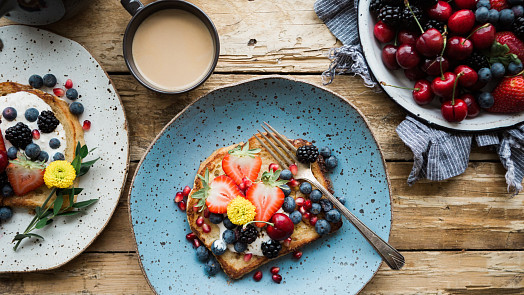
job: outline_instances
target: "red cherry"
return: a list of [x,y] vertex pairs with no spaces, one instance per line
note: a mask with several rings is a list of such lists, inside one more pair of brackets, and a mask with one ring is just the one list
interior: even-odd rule
[[475,48],[478,49],[489,49],[495,40],[496,29],[495,28],[492,24],[488,23],[484,25],[477,27],[470,37]]
[[477,80],[478,80],[478,76],[477,72],[468,66],[464,65],[459,65],[461,66],[456,67],[454,71],[455,75],[459,76],[459,73],[464,73],[458,79],[458,84],[464,87],[470,87],[476,84]]
[[463,9],[456,12],[451,15],[448,20],[448,27],[451,32],[458,34],[465,34],[471,31],[475,24],[475,14],[471,10],[467,9]]
[[413,94],[413,98],[417,104],[421,105],[425,105],[430,103],[433,100],[434,96],[433,92],[431,88],[431,83],[428,81],[424,79],[417,81],[415,85],[414,86]]
[[8,156],[7,157],[7,152],[3,150],[0,150],[0,173],[4,172],[9,163]]
[[416,45],[416,42],[419,36],[419,35],[414,32],[404,30],[400,30],[397,37],[398,39],[398,43],[401,44],[405,44]]
[[425,60],[423,65],[422,66],[422,70],[431,76],[440,76],[441,74],[441,67],[440,63],[442,63],[442,71],[445,72],[448,70],[449,66],[449,62],[447,58],[445,57],[439,57],[441,56],[431,59],[427,59]]
[[411,69],[405,69],[404,72],[405,75],[409,80],[414,81],[425,78],[428,75],[419,67],[415,67]]
[[[444,39],[441,33],[436,29],[432,28],[423,33],[417,40],[416,44],[416,48],[418,52],[425,56],[429,57],[433,57],[439,55],[444,47]],[[398,52],[397,55],[398,57]]]
[[270,222],[274,225],[268,225],[266,229],[268,236],[272,239],[277,241],[284,240],[288,238],[293,234],[294,230],[294,225],[290,218],[286,215],[281,213],[276,213],[271,217]]
[[451,59],[458,60],[463,60],[467,58],[472,54],[473,50],[473,43],[469,40],[459,36],[454,36],[449,39],[447,45],[446,53]]
[[455,74],[450,72],[445,72],[447,73],[444,73],[443,77],[436,77],[432,82],[431,88],[436,95],[443,97],[450,97],[453,93],[453,89],[454,83],[456,79],[456,75]]
[[465,119],[467,115],[468,108],[466,103],[461,99],[455,99],[453,105],[453,100],[444,102],[441,107],[441,112],[444,118],[445,119],[449,122],[459,122]]
[[388,25],[381,21],[380,21],[375,24],[374,29],[374,36],[382,43],[388,43],[390,42],[394,39],[395,35],[395,30],[393,29]]
[[453,10],[451,6],[448,2],[442,1],[438,1],[434,6],[430,7],[428,11],[427,10],[428,16],[432,19],[434,19],[443,22],[447,22],[449,18],[452,14]]
[[420,60],[420,56],[414,46],[407,44],[402,44],[398,49],[396,53],[396,58],[397,62],[402,68],[407,69],[415,67],[419,64]]
[[474,9],[476,6],[477,0],[454,0],[455,5],[460,9],[467,9],[474,10]]
[[278,274],[280,270],[280,268],[278,267],[271,267],[270,271],[272,275],[273,274]]
[[480,108],[472,94],[465,94],[460,97],[466,104],[467,106],[467,117],[469,118],[473,118],[479,115],[480,111]]
[[382,60],[384,64],[388,69],[392,70],[396,70],[400,68],[400,67],[396,59],[396,55],[398,48],[397,46],[391,45],[386,45],[382,50],[382,55],[381,53]]
[[477,81],[473,86],[467,88],[470,90],[474,91],[478,91],[485,87],[487,83],[486,82],[482,82],[478,80]]
[[261,271],[258,271],[254,273],[253,278],[256,282],[260,281],[262,279],[263,275]]

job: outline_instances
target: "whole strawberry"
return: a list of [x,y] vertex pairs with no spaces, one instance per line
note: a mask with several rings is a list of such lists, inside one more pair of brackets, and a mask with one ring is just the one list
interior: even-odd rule
[[504,45],[505,44],[509,46],[510,52],[518,56],[519,59],[523,62],[524,62],[524,42],[521,41],[514,33],[510,32],[498,32],[495,36],[496,41]]
[[504,78],[502,81],[493,92],[494,102],[493,106],[486,111],[497,113],[514,113],[524,111],[524,77],[520,76],[510,77]]
[[497,9],[495,10],[500,11],[504,9],[509,8],[509,6],[507,2],[507,0],[490,0],[490,4],[492,9]]

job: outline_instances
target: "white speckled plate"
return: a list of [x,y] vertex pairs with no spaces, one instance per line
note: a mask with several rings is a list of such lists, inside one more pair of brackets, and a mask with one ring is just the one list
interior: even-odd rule
[[[14,217],[7,222],[0,224],[0,272],[22,272],[51,269],[63,265],[78,255],[89,246],[102,231],[111,217],[116,207],[127,176],[129,154],[127,124],[123,108],[119,97],[109,78],[99,64],[86,49],[76,42],[43,30],[25,26],[16,25],[0,27],[0,38],[3,43],[3,48],[0,52],[0,82],[11,81],[28,85],[28,78],[33,74],[43,75],[47,73],[54,73],[61,85],[69,78],[73,80],[74,86],[81,96],[78,100],[85,106],[85,113],[78,118],[82,122],[87,119],[92,122],[91,130],[85,133],[85,140],[89,149],[97,148],[88,158],[101,158],[89,172],[80,179],[80,186],[85,190],[78,196],[78,200],[99,198],[98,202],[86,210],[86,214],[57,219],[50,227],[36,232],[46,237],[44,241],[33,239],[23,241],[17,252],[13,251],[12,240],[17,231],[23,231],[32,218],[27,209],[15,209]],[[44,88],[41,90],[52,91]]]

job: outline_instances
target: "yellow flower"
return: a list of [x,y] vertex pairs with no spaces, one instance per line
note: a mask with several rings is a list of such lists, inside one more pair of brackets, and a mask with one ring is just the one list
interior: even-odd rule
[[76,172],[73,166],[67,161],[60,160],[56,161],[50,163],[47,167],[44,174],[44,181],[48,188],[56,187],[57,188],[67,188],[71,186],[76,177]]
[[227,207],[227,215],[230,221],[234,224],[239,225],[243,225],[249,222],[254,220],[256,207],[248,200],[240,196],[238,196],[229,203]]

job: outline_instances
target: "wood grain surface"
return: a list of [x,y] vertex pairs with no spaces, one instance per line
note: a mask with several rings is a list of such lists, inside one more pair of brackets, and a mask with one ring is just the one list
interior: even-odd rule
[[[413,155],[396,134],[395,127],[405,118],[405,112],[386,96],[364,87],[359,77],[340,76],[327,88],[343,96],[360,109],[369,122],[387,161],[387,167],[392,186],[393,210],[393,224],[390,242],[406,256],[407,265],[400,271],[393,271],[383,266],[361,294],[524,294],[524,193],[511,197],[507,194],[503,168],[494,152],[487,148],[473,148],[468,168],[464,174],[442,182],[421,181],[411,187],[405,184],[413,163]],[[138,162],[154,137],[172,117],[197,98],[215,88],[270,73],[278,73],[321,86],[320,74],[330,64],[326,56],[330,48],[340,45],[313,11],[314,0],[190,0],[201,8],[212,18],[220,33],[222,50],[216,73],[201,87],[187,94],[172,96],[158,95],[142,87],[129,75],[122,56],[121,42],[125,28],[130,17],[117,1],[95,0],[86,12],[72,19],[45,28],[82,43],[99,61],[109,73],[122,98],[128,118],[131,143],[131,169],[128,175],[133,175]],[[84,253],[60,269],[44,272],[0,275],[0,294],[153,294],[139,266],[127,210],[127,196],[131,180],[129,178],[118,207],[106,230]],[[4,19],[0,21],[0,25],[12,23]]]

